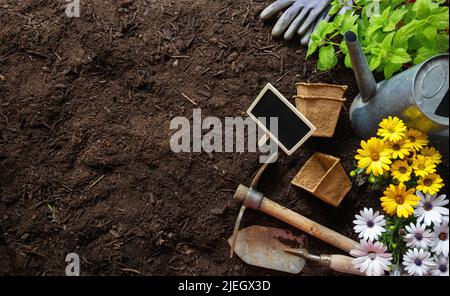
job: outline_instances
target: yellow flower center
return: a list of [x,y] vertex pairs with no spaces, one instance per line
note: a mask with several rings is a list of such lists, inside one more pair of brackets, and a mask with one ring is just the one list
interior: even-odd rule
[[424,180],[423,183],[425,186],[431,186],[433,182],[432,183],[432,179],[428,178]]
[[410,143],[411,142],[415,142],[416,140],[417,139],[413,136],[409,136]]
[[380,153],[374,152],[372,154],[371,152],[371,157],[372,161],[378,161],[380,157],[379,154]]
[[404,203],[404,199],[403,195],[396,195],[395,198],[395,202],[400,205],[402,205]]
[[400,167],[399,170],[399,171],[401,174],[405,174],[407,171],[408,170],[404,167]]
[[418,169],[421,170],[425,170],[426,168],[427,167],[423,164],[419,164]]
[[397,151],[401,149],[399,148],[401,148],[399,144],[395,144],[391,147],[393,147],[393,150]]

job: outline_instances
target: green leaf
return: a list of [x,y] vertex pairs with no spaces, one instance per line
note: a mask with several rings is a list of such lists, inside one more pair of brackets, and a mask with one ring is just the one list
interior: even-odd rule
[[429,41],[434,42],[435,38],[436,40],[437,30],[435,26],[430,25],[426,27],[425,27],[422,33]]
[[334,31],[335,31],[336,27],[333,22],[327,22],[326,20],[322,20],[319,24],[316,30],[316,32],[319,38],[321,39],[325,39],[326,36]]
[[328,70],[332,68],[336,65],[338,61],[336,56],[334,47],[331,45],[327,45],[329,46],[324,46],[319,49],[319,59],[317,64],[317,68],[320,70]]
[[408,9],[402,8],[400,9],[394,10],[389,16],[389,18],[386,24],[383,29],[384,32],[389,32],[395,30],[397,25],[402,19],[405,14],[406,14],[407,10]]
[[311,34],[311,41],[308,45],[308,51],[307,49],[306,57],[308,57],[314,53],[317,49],[318,47],[319,41],[318,39],[314,40]]
[[347,54],[346,53],[344,60],[344,65],[348,68],[352,68],[352,63],[349,55]]
[[449,51],[449,35],[446,35],[448,34],[444,32],[439,34],[438,34],[434,44],[433,44],[437,51],[437,53],[445,53]]
[[330,3],[331,5],[331,7],[328,13],[329,15],[333,15],[337,13],[341,8],[342,6],[340,1],[338,0],[334,0]]
[[342,40],[340,44],[339,45],[340,48],[343,53],[343,54],[347,54],[348,52],[348,48],[347,44],[345,40]]
[[374,34],[375,32],[383,27],[383,25],[379,24],[370,23],[368,27],[367,28],[367,35],[370,36]]
[[344,15],[342,14],[340,14],[336,16],[333,20],[333,24],[334,24],[336,28],[340,28],[344,19]]
[[432,25],[436,27],[439,30],[447,29],[449,26],[449,8],[447,7],[440,7],[434,11],[432,15],[428,16],[425,20],[428,25]]
[[344,39],[342,42],[341,40],[340,46],[339,44],[340,49],[345,57],[344,58],[344,65],[348,68],[352,68],[352,65],[351,60],[349,54],[349,53],[347,44]]
[[365,36],[367,35],[367,29],[370,24],[368,19],[364,19],[360,18],[362,19],[357,20],[358,30],[358,36],[361,40],[359,41],[365,40]]
[[397,64],[388,62],[388,63],[385,64],[384,71],[384,75],[386,79],[389,79],[393,74],[394,73],[401,69],[402,65],[403,64]]
[[370,49],[370,53],[374,55],[381,55],[381,49],[378,45],[376,48],[375,46]]
[[342,22],[342,24],[340,30],[343,34],[344,33],[348,31],[353,29],[352,28],[355,24],[356,20],[358,19],[358,15],[354,15],[354,13],[350,11],[346,11],[345,15],[344,13],[344,18]]
[[439,53],[435,50],[435,49],[423,47],[421,47],[417,52],[415,57],[413,61],[415,63],[413,64],[418,64]]
[[381,15],[374,15],[370,17],[370,22],[375,24],[384,25],[387,21],[389,17],[391,9],[390,5],[389,7],[386,8]]
[[403,64],[408,62],[411,61],[411,58],[407,52],[404,48],[398,48],[394,50],[392,54],[391,59],[390,61],[395,64]]
[[420,28],[426,23],[423,21],[414,20],[399,29],[396,33],[394,38],[393,43],[395,47],[403,47],[408,40],[418,32],[420,32]]
[[370,62],[369,66],[372,71],[376,69],[381,65],[382,61],[382,57],[379,55],[375,55],[370,59]]
[[309,45],[308,46],[308,50],[306,56],[307,57],[308,57],[314,53],[317,49],[319,47],[323,44],[324,44],[326,39],[329,34],[333,33],[336,29],[335,23],[331,23],[325,20],[322,20],[319,24],[316,30],[312,33],[311,37],[311,41]]
[[395,32],[394,32],[387,34],[381,43],[381,48],[386,49],[386,50],[390,49]]
[[428,0],[417,0],[414,4],[412,10],[415,12],[418,19],[423,19],[427,17],[433,13],[433,11],[439,7],[439,4],[432,2],[434,1]]

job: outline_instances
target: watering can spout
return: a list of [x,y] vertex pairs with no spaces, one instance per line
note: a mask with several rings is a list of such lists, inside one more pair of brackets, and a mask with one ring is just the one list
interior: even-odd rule
[[361,47],[357,37],[355,33],[348,30],[344,35],[347,45],[352,65],[363,102],[367,102],[376,95],[377,89],[377,85]]

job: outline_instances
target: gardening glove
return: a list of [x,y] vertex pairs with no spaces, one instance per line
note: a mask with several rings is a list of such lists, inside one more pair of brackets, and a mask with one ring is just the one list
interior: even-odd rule
[[[315,24],[310,26],[302,37],[300,41],[301,45],[305,46],[309,44],[311,35],[317,28],[319,24],[322,20],[324,20],[328,22],[332,16],[328,14],[328,13],[332,6],[328,6],[319,16],[316,21]],[[353,0],[347,0],[342,8],[338,11],[337,15],[343,14],[352,7],[353,3]],[[346,0],[340,0],[341,3]]]
[[272,35],[275,37],[279,37],[285,31],[284,39],[289,40],[297,33],[302,36],[306,31],[314,22],[319,15],[329,4],[332,0],[277,0],[262,11],[260,17],[262,20],[266,20],[285,8],[289,7],[282,15],[277,22],[272,31]]
[[[330,8],[329,4],[332,0],[277,0],[262,11],[260,18],[266,20],[287,7],[289,7],[282,15],[276,24],[272,31],[272,35],[276,37],[279,36],[288,28],[284,35],[285,40],[289,40],[294,36],[296,31],[301,37],[301,45],[307,45],[310,39],[311,34],[314,32],[321,20],[329,20],[330,18],[328,12]],[[346,5],[341,8],[338,14],[342,14],[352,7],[353,0],[339,0],[342,2],[346,1]]]
[[328,13],[329,9],[330,11],[331,6],[329,6],[323,10],[319,16],[312,25],[309,26],[304,34],[301,38],[300,40],[300,44],[304,46],[307,46],[310,40],[311,35],[317,28],[319,24],[322,20],[326,20],[327,21],[329,20],[331,16]]

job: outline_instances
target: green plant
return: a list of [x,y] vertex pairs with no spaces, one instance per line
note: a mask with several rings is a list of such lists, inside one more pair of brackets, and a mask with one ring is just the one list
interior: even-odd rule
[[[449,42],[448,30],[449,24],[449,14],[448,7],[441,5],[445,0],[419,0],[415,1],[407,0],[378,1],[381,13],[372,15],[369,11],[373,5],[373,1],[365,0],[355,0],[352,8],[341,15],[336,15],[332,22],[322,21],[315,32],[311,36],[311,40],[307,53],[307,58],[318,50],[317,70],[328,70],[334,67],[338,62],[338,56],[344,56],[344,63],[346,67],[351,68],[351,63],[346,44],[342,37],[346,31],[352,31],[357,34],[363,50],[368,60],[371,71],[384,72],[384,76],[388,78],[405,67],[422,62],[428,58],[440,53],[448,52]],[[333,0],[329,14],[335,14],[344,5],[338,0]]]
[[406,233],[405,226],[411,224],[409,223],[414,222],[414,218],[410,217],[407,219],[395,217],[387,217],[386,222],[385,232],[380,236],[379,241],[383,243],[392,253],[393,257],[393,263],[396,265],[401,265],[403,255],[407,252],[407,248],[406,244],[404,240],[404,236]]

